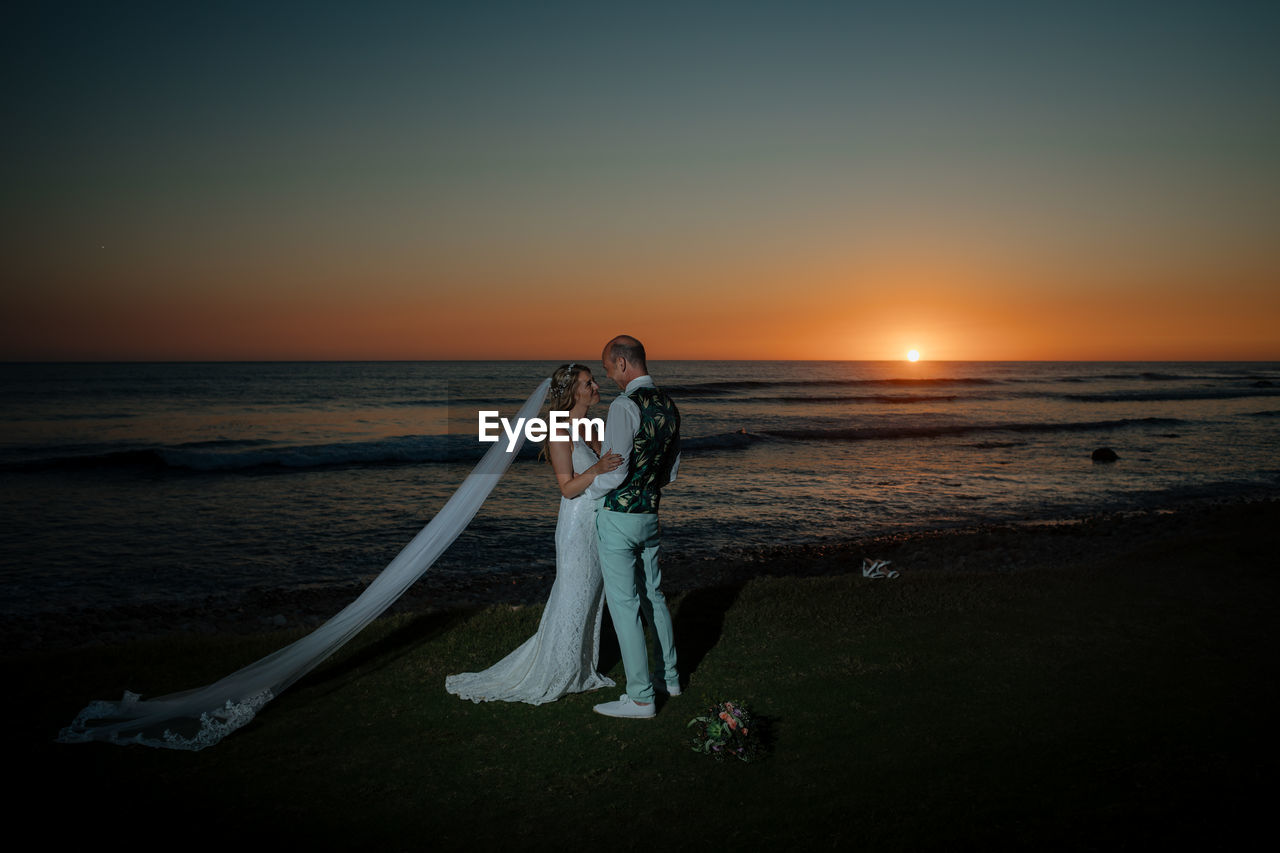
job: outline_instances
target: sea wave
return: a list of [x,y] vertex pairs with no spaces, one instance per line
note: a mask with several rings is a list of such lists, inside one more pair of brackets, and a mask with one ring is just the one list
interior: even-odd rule
[[134,419],[142,417],[139,413],[127,411],[74,412],[55,412],[32,415],[17,411],[4,414],[0,421],[11,423],[17,423],[51,421],[78,421]]
[[[491,445],[479,443],[470,433],[445,435],[405,436],[377,440],[286,446],[256,440],[195,442],[172,446],[122,448],[65,448],[65,453],[0,464],[0,471],[43,471],[104,469],[212,473],[295,471],[348,467],[462,463],[476,462]],[[1164,427],[1184,423],[1176,418],[1145,418],[1063,423],[1004,423],[903,425],[883,427],[772,429],[750,432],[746,430],[682,438],[682,452],[691,453],[743,450],[766,441],[866,441],[939,438],[980,433],[1090,432],[1130,428]],[[539,443],[526,442],[517,459],[535,458],[539,450]]]
[[491,397],[453,397],[431,398],[411,398],[392,400],[385,403],[390,407],[396,408],[405,407],[412,408],[435,407],[462,406],[469,408],[474,407],[485,409],[512,407],[519,407],[525,402],[524,398],[509,397],[505,398],[496,398]]
[[1180,374],[1151,371],[1142,371],[1133,373],[1109,373],[1097,375],[1096,379],[1107,380],[1126,380],[1139,379],[1149,381],[1179,381],[1204,377],[1199,377]]
[[799,389],[807,388],[872,387],[914,388],[919,387],[972,386],[990,386],[1002,384],[1000,380],[988,378],[968,377],[949,377],[943,378],[832,379],[797,380],[793,379],[766,380],[760,379],[726,380],[673,385],[664,384],[663,389],[676,397],[682,396],[716,396],[733,392],[772,388]]
[[[961,399],[960,395],[904,395],[821,395],[809,396],[799,395],[742,397],[736,398],[734,402],[752,402],[769,403],[773,402],[790,403],[849,403],[886,404],[890,405],[941,402],[951,402]],[[978,399],[972,395],[964,395],[964,399]]]
[[945,437],[990,432],[1039,433],[1044,432],[1088,432],[1140,427],[1165,426],[1185,423],[1179,419],[1150,417],[1146,418],[1080,422],[987,423],[983,424],[947,424],[885,427],[776,430],[762,430],[764,435],[784,439],[806,441],[858,441]]
[[766,439],[764,435],[757,433],[749,433],[744,428],[735,432],[716,434],[705,436],[686,438],[681,439],[681,453],[690,452],[744,449]]
[[437,435],[433,436],[408,436],[370,441],[276,447],[228,453],[215,450],[163,449],[158,453],[168,467],[206,472],[277,468],[282,469],[311,469],[337,467],[458,462],[478,460],[491,445],[481,445],[471,435]]
[[1122,402],[1174,402],[1204,400],[1218,400],[1271,397],[1280,396],[1280,389],[1256,388],[1247,389],[1190,389],[1182,391],[1164,391],[1156,392],[1134,391],[1117,391],[1094,394],[1061,394],[1062,399],[1078,402],[1095,402],[1099,403]]
[[[472,435],[433,435],[429,436],[406,436],[372,441],[283,446],[264,441],[209,441],[170,446],[142,447],[123,449],[83,449],[0,465],[0,471],[41,471],[107,469],[135,469],[201,472],[227,472],[316,469],[339,467],[467,462],[478,460],[489,448],[490,444],[480,444]],[[536,456],[537,446],[526,443],[519,458]]]
[[[464,463],[476,462],[492,445],[479,443],[473,435],[452,434],[427,436],[408,436],[374,441],[282,446],[267,442],[202,442],[174,446],[71,452],[61,455],[46,455],[37,459],[0,464],[0,471],[37,472],[41,471],[106,469],[212,473],[295,471],[345,467]],[[682,451],[701,452],[743,449],[766,439],[763,434],[741,431],[682,439]],[[541,444],[526,441],[516,459],[529,459],[538,456]]]

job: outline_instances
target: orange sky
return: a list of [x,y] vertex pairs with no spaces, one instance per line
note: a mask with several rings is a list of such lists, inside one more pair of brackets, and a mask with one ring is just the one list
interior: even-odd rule
[[687,9],[619,22],[553,2],[514,6],[500,23],[462,4],[444,11],[393,2],[380,12],[334,14],[288,3],[194,14],[179,4],[127,23],[100,4],[32,5],[9,52],[10,128],[1,140],[0,360],[583,358],[618,331],[641,336],[656,357],[726,359],[898,359],[913,347],[932,360],[1280,360],[1280,59],[1276,8],[1228,3],[1170,11],[1165,5],[1081,3],[1059,9],[955,4],[766,4],[726,16]]
[[[1280,358],[1280,292],[1267,270],[1189,269],[1181,271],[1036,269],[942,258],[926,264],[890,258],[872,263],[832,262],[740,268],[731,263],[690,269],[633,270],[626,276],[605,271],[529,271],[506,279],[450,272],[446,279],[464,284],[381,289],[355,281],[331,288],[245,287],[233,292],[129,287],[116,280],[64,288],[60,299],[7,298],[4,355],[21,358],[98,360],[565,358],[593,355],[602,340],[623,331],[638,335],[666,359],[894,359],[914,348],[932,360],[1274,360]],[[1231,281],[1231,287],[1211,285],[1217,275]]]

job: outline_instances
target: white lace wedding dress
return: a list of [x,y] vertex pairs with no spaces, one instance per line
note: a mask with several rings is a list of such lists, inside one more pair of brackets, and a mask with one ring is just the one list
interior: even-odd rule
[[[446,691],[471,701],[519,701],[536,705],[554,701],[568,693],[615,686],[613,680],[596,673],[604,601],[602,577],[597,553],[593,503],[581,495],[573,499],[561,498],[555,537],[557,573],[536,634],[501,661],[481,672],[447,676]],[[575,441],[572,456],[575,475],[598,462],[599,458],[587,445]]]

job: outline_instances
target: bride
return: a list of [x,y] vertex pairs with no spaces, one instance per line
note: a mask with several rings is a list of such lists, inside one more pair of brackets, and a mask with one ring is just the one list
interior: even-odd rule
[[[149,699],[127,691],[120,701],[91,701],[56,738],[61,743],[105,742],[202,751],[252,721],[265,705],[336,652],[381,614],[428,570],[470,522],[516,456],[526,437],[521,430],[509,447],[496,441],[446,503],[353,602],[311,633],[209,685]],[[613,684],[595,673],[601,613],[601,579],[597,559],[590,501],[579,496],[598,474],[617,468],[621,461],[617,453],[598,458],[599,449],[556,442],[551,457],[564,496],[557,531],[558,576],[536,637],[488,673],[459,675],[459,694],[475,699],[498,698],[535,702],[550,701],[571,690],[582,690]],[[554,408],[582,417],[591,403],[598,401],[598,389],[585,368],[569,364],[557,371]],[[516,423],[536,416],[554,380],[544,378],[517,412]],[[469,679],[475,687],[461,687]]]
[[[557,573],[536,634],[486,671],[447,676],[446,691],[472,701],[520,701],[536,705],[557,700],[568,693],[614,686],[614,681],[596,672],[604,600],[602,578],[597,553],[593,503],[582,495],[597,476],[619,467],[621,456],[611,451],[601,456],[598,443],[547,441],[544,445],[562,494],[555,537]],[[551,377],[550,410],[567,411],[574,422],[585,417],[589,407],[599,401],[599,387],[588,368],[572,363],[559,367]]]

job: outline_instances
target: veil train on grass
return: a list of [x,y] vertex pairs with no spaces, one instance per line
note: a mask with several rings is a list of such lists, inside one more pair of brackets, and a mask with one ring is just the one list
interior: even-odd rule
[[[523,430],[508,449],[507,441],[496,442],[435,516],[353,602],[308,635],[210,685],[147,700],[127,691],[119,702],[96,701],[87,706],[56,739],[64,743],[100,741],[196,751],[214,745],[230,733],[250,722],[263,706],[342,647],[381,614],[423,575],[466,527],[516,457],[525,439]],[[546,396],[551,380],[546,378],[523,404],[517,416],[526,420],[536,416]]]

